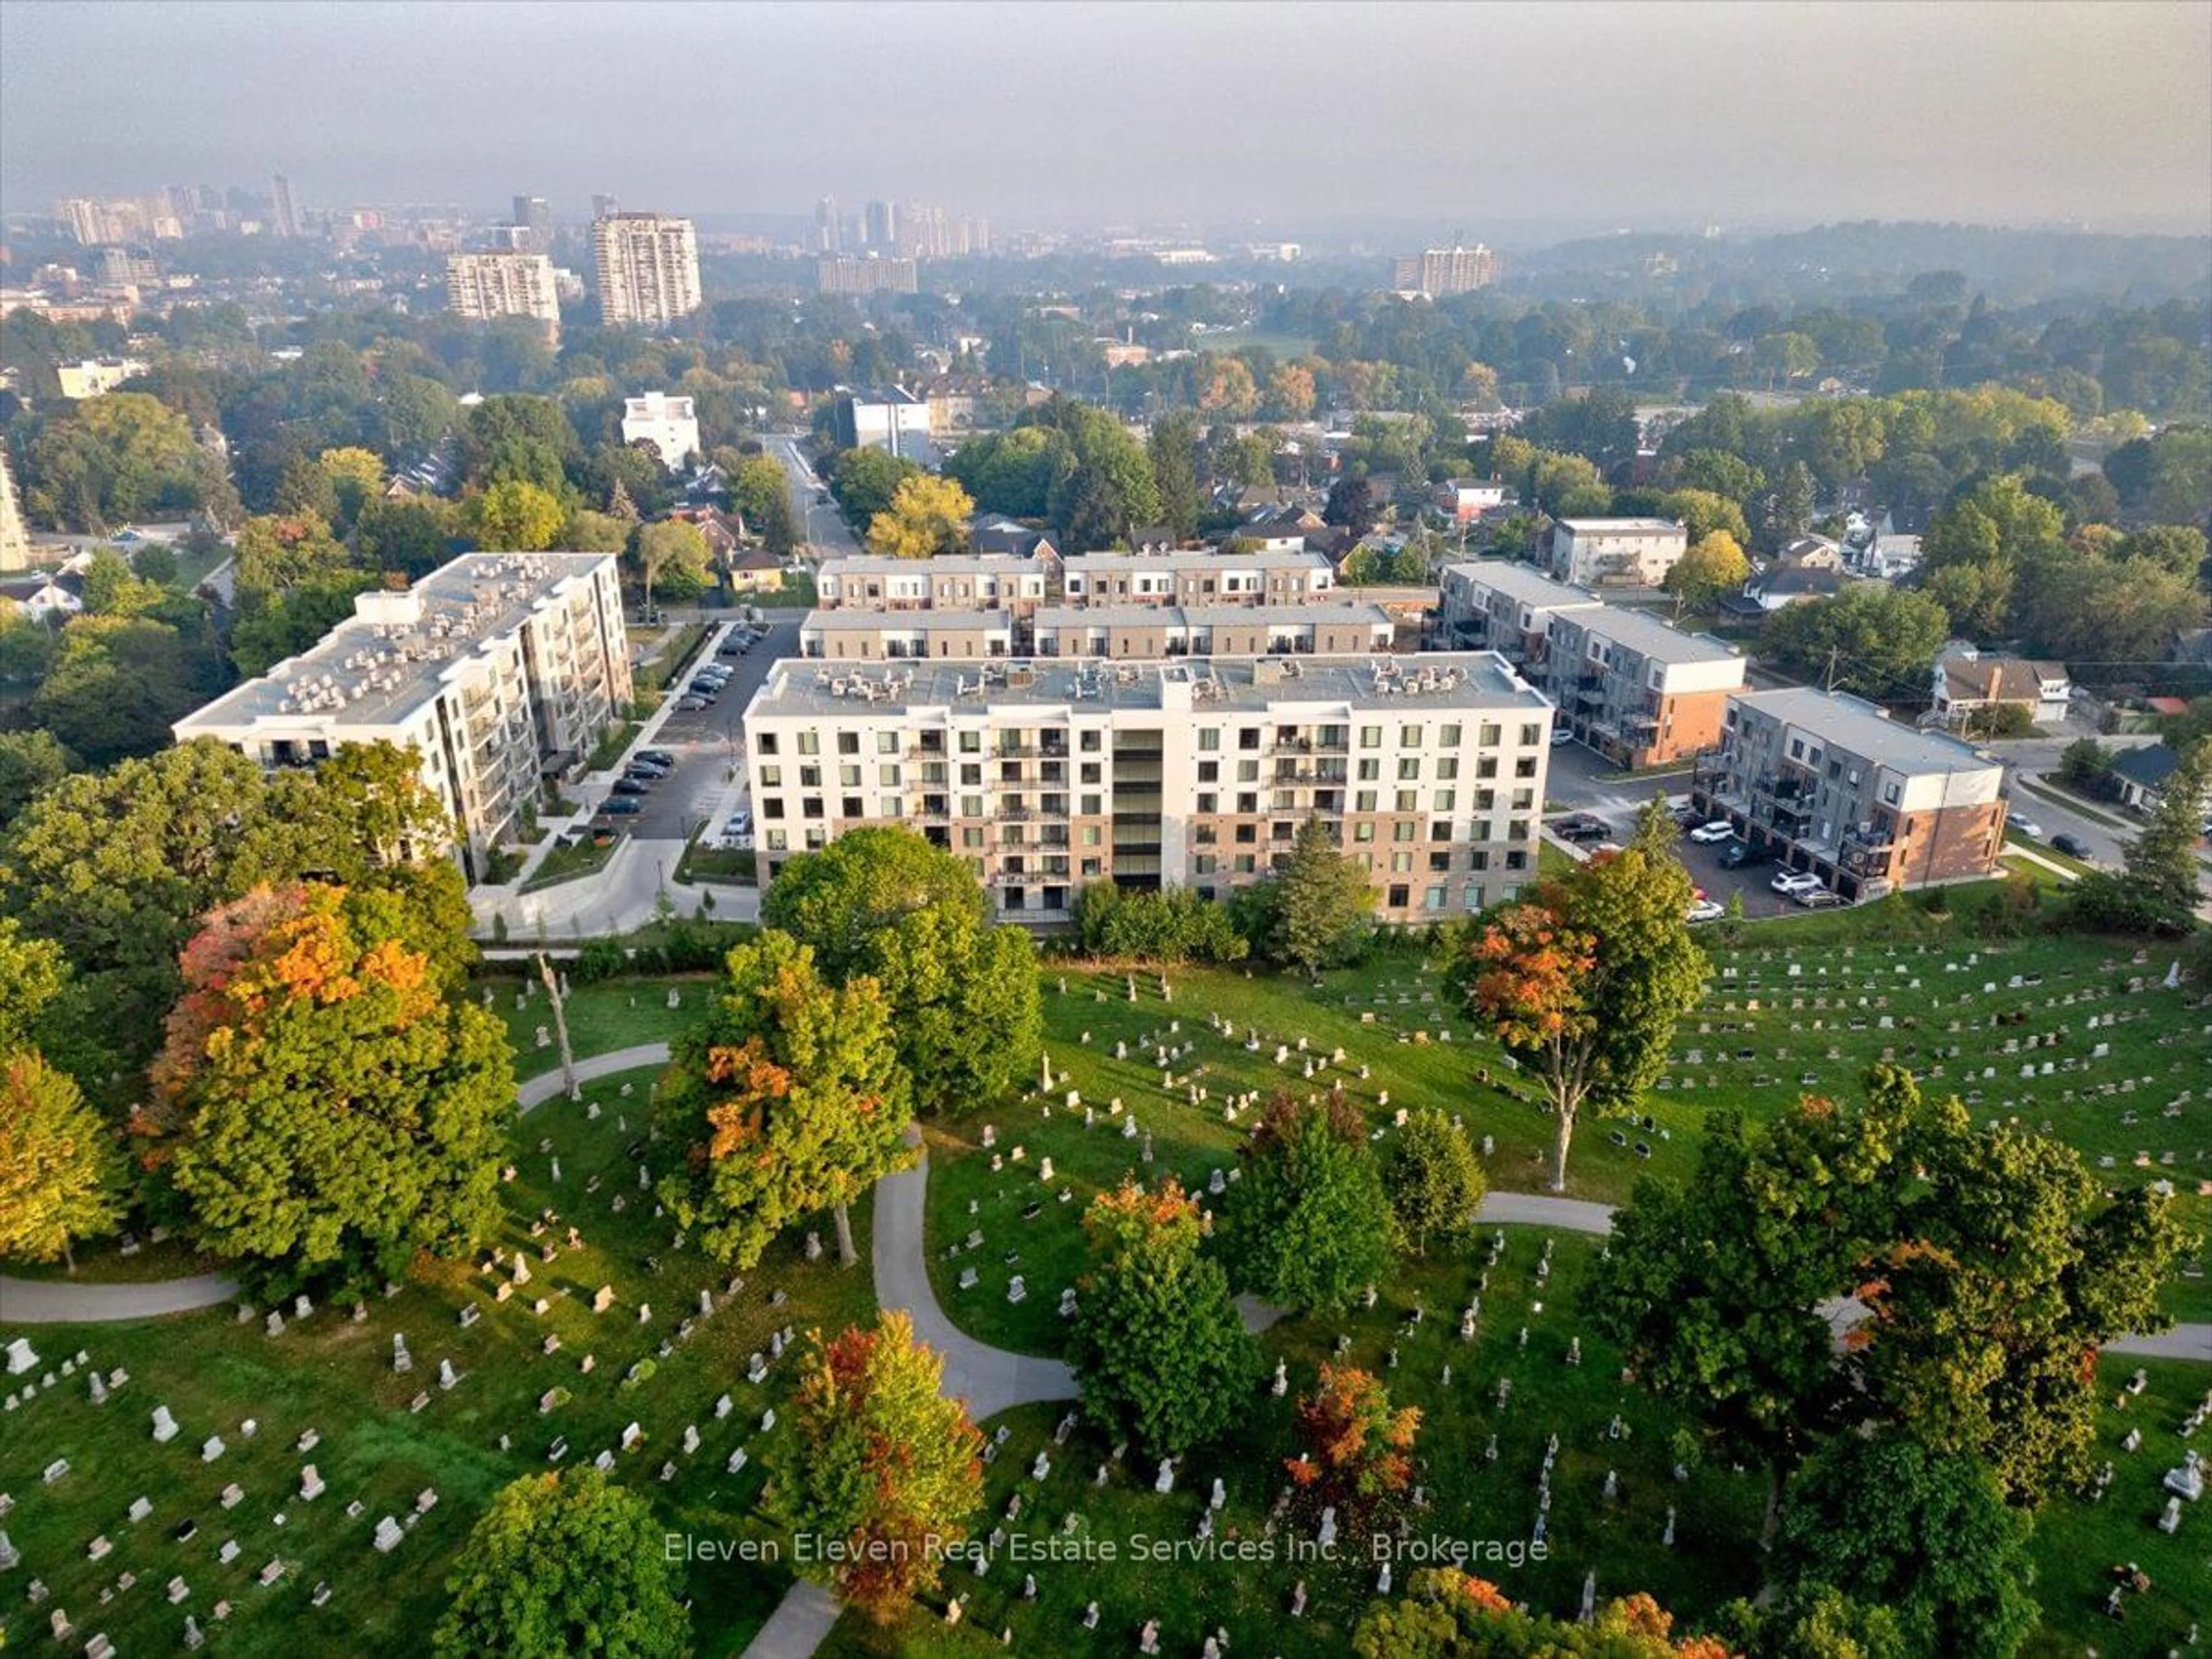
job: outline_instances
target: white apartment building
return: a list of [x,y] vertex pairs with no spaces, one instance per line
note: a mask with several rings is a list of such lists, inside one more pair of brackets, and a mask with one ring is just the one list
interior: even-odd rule
[[660,326],[697,310],[702,302],[695,227],[690,220],[647,213],[614,213],[594,220],[592,238],[603,320],[609,325]]
[[626,399],[621,429],[624,444],[650,443],[665,466],[672,471],[681,470],[700,450],[699,428],[692,398],[653,392]]
[[1576,586],[1657,587],[1687,549],[1686,532],[1681,524],[1657,519],[1560,519],[1554,523],[1550,547],[1550,574]]
[[1325,554],[1302,550],[1265,550],[1248,553],[1174,552],[1161,554],[1088,554],[1067,556],[1064,562],[1065,594],[1070,605],[1138,604],[1206,605],[1225,604],[1298,604],[1334,595],[1334,571]]
[[470,320],[488,320],[507,316],[526,316],[541,325],[549,343],[558,343],[560,320],[557,277],[550,258],[544,252],[502,252],[450,255],[447,263],[448,310]]
[[1044,562],[1004,554],[978,554],[914,560],[866,555],[824,561],[817,568],[817,598],[823,610],[1024,610],[1046,601],[1050,573]]
[[1492,653],[1389,657],[1212,658],[1142,663],[985,660],[842,665],[788,659],[775,663],[744,716],[762,884],[788,859],[862,824],[903,824],[964,858],[1010,920],[1062,920],[1082,885],[1107,879],[1135,890],[1188,887],[1212,901],[1272,870],[1306,821],[1322,821],[1369,871],[1383,921],[1437,921],[1510,899],[1534,878],[1553,708]]
[[64,398],[78,400],[100,396],[116,389],[131,379],[149,373],[149,362],[131,357],[112,357],[84,360],[57,366],[58,389]]
[[356,611],[315,645],[189,715],[173,728],[179,743],[210,738],[270,768],[315,764],[346,744],[386,740],[416,750],[422,779],[455,816],[463,863],[472,880],[546,779],[571,773],[631,702],[632,688],[615,555],[470,553],[454,560],[405,590],[359,594]]

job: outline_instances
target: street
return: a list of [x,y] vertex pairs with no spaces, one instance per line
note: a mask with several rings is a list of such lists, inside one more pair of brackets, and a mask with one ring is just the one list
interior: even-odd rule
[[826,493],[826,486],[806,461],[797,436],[771,434],[763,439],[764,451],[783,465],[790,479],[793,518],[802,527],[811,557],[817,562],[823,558],[854,556],[863,550],[833,503],[817,503],[817,494]]

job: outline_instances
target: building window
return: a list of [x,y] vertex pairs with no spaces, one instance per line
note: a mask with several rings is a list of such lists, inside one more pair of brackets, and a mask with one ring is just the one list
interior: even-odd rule
[[818,731],[803,730],[798,733],[798,752],[802,755],[817,755],[820,752]]
[[787,831],[780,828],[769,830],[767,836],[767,849],[771,852],[783,852],[787,850],[788,846]]
[[1428,886],[1425,890],[1424,908],[1431,911],[1442,911],[1445,907],[1447,889],[1443,884]]
[[821,819],[824,815],[823,801],[817,796],[806,796],[801,802],[802,817],[811,819]]
[[1377,810],[1378,792],[1371,790],[1362,790],[1355,793],[1355,811],[1361,812],[1372,812]]
[[1088,847],[1097,847],[1102,844],[1101,825],[1087,824],[1081,827],[1080,844]]
[[1533,778],[1537,775],[1538,760],[1534,755],[1524,755],[1516,758],[1514,775],[1517,778]]
[[861,767],[856,764],[842,764],[839,769],[841,786],[848,788],[859,787],[861,781]]
[[1401,790],[1394,793],[1394,810],[1401,812],[1411,812],[1418,811],[1418,790]]
[[1446,724],[1440,727],[1438,741],[1441,746],[1447,749],[1456,749],[1462,741],[1461,726],[1456,724]]
[[1359,822],[1353,826],[1353,837],[1356,843],[1370,843],[1374,840],[1376,827],[1372,822]]
[[1218,781],[1218,763],[1212,761],[1200,762],[1197,768],[1198,781],[1203,783],[1213,783]]
[[758,734],[756,742],[756,752],[762,755],[774,755],[779,753],[777,732],[765,731]]
[[1405,908],[1410,902],[1410,890],[1408,885],[1402,884],[1391,884],[1388,889],[1387,903],[1391,908]]
[[843,732],[837,734],[837,752],[841,755],[857,755],[860,751],[860,738],[857,732]]
[[1520,744],[1525,747],[1534,747],[1544,743],[1544,729],[1540,724],[1523,724],[1520,729]]
[[1455,791],[1449,788],[1436,790],[1433,794],[1433,811],[1441,813],[1449,813],[1455,810]]
[[963,754],[980,754],[982,749],[981,734],[980,731],[964,730],[957,734],[957,748],[958,752]]
[[1366,726],[1360,728],[1358,746],[1364,749],[1379,748],[1382,744],[1382,728],[1378,726]]
[[784,799],[781,797],[772,796],[764,799],[761,803],[762,816],[765,819],[780,819],[785,816]]
[[1399,744],[1401,748],[1418,748],[1422,744],[1424,738],[1424,728],[1419,726],[1405,726],[1401,728]]
[[1449,849],[1431,850],[1429,858],[1429,868],[1431,872],[1437,873],[1448,872],[1451,867],[1451,855]]
[[1255,782],[1258,781],[1259,772],[1257,761],[1239,761],[1237,769],[1237,781],[1240,782]]
[[780,787],[782,782],[781,765],[770,765],[761,767],[759,781],[763,788]]
[[1256,826],[1248,823],[1240,823],[1235,827],[1234,840],[1239,846],[1256,843]]
[[900,748],[900,736],[896,731],[883,731],[877,734],[876,752],[884,756],[896,755]]
[[1101,750],[1100,732],[1093,728],[1081,732],[1079,735],[1079,746],[1081,751],[1088,753],[1096,753]]
[[1218,751],[1220,747],[1220,730],[1217,728],[1201,728],[1198,732],[1197,748],[1202,752]]
[[900,768],[895,763],[879,764],[878,772],[879,785],[885,787],[896,787],[900,781]]
[[984,832],[979,827],[964,827],[961,832],[963,848],[979,849],[984,846]]
[[1196,796],[1196,811],[1202,814],[1210,814],[1218,811],[1218,795],[1211,793],[1201,793]]

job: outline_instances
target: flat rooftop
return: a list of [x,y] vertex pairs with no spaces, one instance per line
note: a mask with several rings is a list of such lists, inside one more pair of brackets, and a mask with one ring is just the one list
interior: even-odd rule
[[1010,554],[965,554],[939,556],[925,560],[864,555],[830,559],[823,562],[819,573],[825,577],[958,574],[1042,573],[1043,567],[1035,560]]
[[1941,733],[1923,731],[1886,717],[1873,705],[1860,699],[1802,687],[1733,695],[1733,699],[1772,718],[1796,725],[1829,746],[1840,748],[1875,763],[1907,773],[1943,773],[1995,769],[1999,763],[1982,757],[1971,744]]
[[1572,518],[1557,520],[1556,523],[1577,533],[1645,533],[1667,532],[1686,533],[1683,525],[1676,521],[1654,518]]
[[1168,605],[1118,604],[1092,606],[1042,606],[1035,613],[1038,628],[1147,626],[1295,625],[1305,623],[1365,623],[1392,625],[1389,613],[1376,605],[1344,603],[1265,605],[1218,605],[1184,606]]
[[1443,568],[1446,577],[1459,575],[1471,583],[1504,593],[1519,601],[1555,609],[1599,605],[1604,602],[1585,590],[1548,578],[1532,566],[1508,561],[1455,562]]
[[1564,620],[1568,623],[1639,653],[1650,660],[1668,663],[1692,663],[1722,660],[1740,657],[1741,653],[1723,641],[1709,635],[1685,633],[1657,617],[1632,609],[1607,605],[1594,611],[1578,611]]
[[588,577],[613,554],[467,553],[404,590],[358,595],[356,614],[338,624],[317,644],[212,702],[176,724],[180,738],[273,720],[306,725],[380,726],[400,722],[434,696],[440,684],[482,643],[514,631],[529,614],[572,580]]
[[802,632],[813,629],[844,632],[929,632],[979,629],[1011,631],[1014,613],[1006,610],[942,610],[937,609],[884,611],[864,609],[810,610],[802,623]]
[[1217,657],[1133,663],[1061,659],[927,659],[853,666],[792,659],[777,660],[746,709],[746,717],[850,716],[869,709],[985,712],[1030,709],[1118,712],[1215,710],[1254,712],[1284,704],[1333,705],[1346,709],[1510,708],[1550,711],[1552,705],[1493,652],[1423,653],[1418,656]]
[[1326,556],[1307,550],[1261,551],[1232,554],[1199,550],[1148,554],[1095,553],[1070,556],[1063,562],[1068,574],[1091,574],[1197,571],[1246,568],[1276,569],[1329,568]]

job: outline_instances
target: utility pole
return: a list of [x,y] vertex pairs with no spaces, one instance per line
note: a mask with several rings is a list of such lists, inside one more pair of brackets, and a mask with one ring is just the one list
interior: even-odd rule
[[1824,682],[1824,691],[1832,694],[1834,689],[1838,647],[1832,646],[1829,653],[1828,662]]

